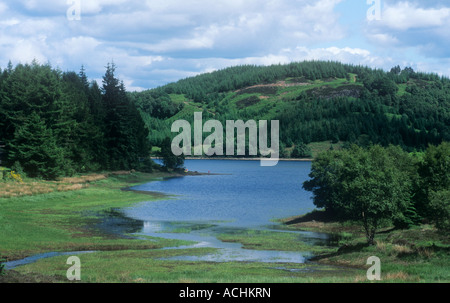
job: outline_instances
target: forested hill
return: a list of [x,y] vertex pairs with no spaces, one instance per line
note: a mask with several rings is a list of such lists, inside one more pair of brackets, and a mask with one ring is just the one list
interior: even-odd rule
[[282,152],[285,157],[299,157],[311,155],[310,146],[314,146],[313,142],[331,142],[343,145],[353,143],[361,145],[378,144],[385,146],[391,144],[398,145],[409,151],[422,150],[430,144],[436,144],[450,140],[450,80],[431,73],[416,72],[408,67],[402,69],[398,66],[386,71],[334,62],[313,61],[269,66],[238,66],[181,80],[152,90],[130,93],[130,97],[141,111],[145,122],[149,126],[152,146],[159,146],[165,137],[175,135],[170,133],[170,124],[179,118],[192,121],[194,112],[203,111],[203,120],[214,119],[221,121],[225,125],[225,120],[279,120]]
[[422,151],[430,144],[437,145],[443,141],[450,141],[450,80],[434,74],[416,72],[410,68],[393,67],[389,72],[334,62],[306,62],[268,66],[239,66],[201,75],[142,92],[127,92],[123,84],[115,75],[115,64],[108,64],[101,86],[87,78],[84,68],[77,72],[60,70],[34,62],[30,64],[9,65],[0,72],[0,164],[33,177],[52,179],[62,175],[99,170],[151,169],[152,164],[149,158],[152,145],[155,150],[177,134],[170,133],[173,121],[181,119],[193,121],[194,112],[203,112],[203,120],[218,119],[224,126],[226,120],[280,120],[281,157],[308,157],[320,148],[341,147],[354,143],[364,146],[374,143],[385,146],[391,144],[398,145],[409,151]]

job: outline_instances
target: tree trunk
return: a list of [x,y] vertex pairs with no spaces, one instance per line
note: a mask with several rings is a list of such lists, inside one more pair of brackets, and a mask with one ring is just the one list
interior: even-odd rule
[[369,232],[368,237],[368,244],[371,245],[375,245],[374,236],[375,238],[375,231],[373,230]]
[[377,222],[374,222],[372,227],[367,218],[368,217],[366,217],[364,212],[362,212],[362,216],[363,224],[365,231],[368,245],[374,245],[375,243],[374,239],[377,227]]

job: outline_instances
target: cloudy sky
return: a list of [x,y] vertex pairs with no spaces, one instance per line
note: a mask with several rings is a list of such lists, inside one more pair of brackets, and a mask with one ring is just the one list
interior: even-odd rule
[[64,71],[80,71],[81,64],[85,66],[89,78],[100,81],[107,63],[113,61],[117,66],[117,74],[130,91],[152,88],[187,77],[235,65],[246,64],[266,65],[307,60],[334,60],[389,70],[394,65],[410,66],[417,70],[450,76],[450,2],[446,0],[409,1],[387,0],[321,0],[317,1],[295,0],[127,0],[0,0],[0,67],[6,67],[10,59],[14,66],[19,63],[28,63],[35,59],[41,63],[48,63]]

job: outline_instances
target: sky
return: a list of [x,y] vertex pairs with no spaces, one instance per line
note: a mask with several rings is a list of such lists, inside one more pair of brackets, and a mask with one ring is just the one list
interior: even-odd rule
[[393,66],[410,67],[418,71],[429,72],[450,77],[450,0],[411,1],[387,0],[321,0],[317,1],[295,0],[55,0],[2,0],[0,4],[0,67],[5,68],[10,60],[13,65],[30,63],[34,60],[64,71],[79,71],[83,65],[89,78],[100,83],[108,63],[115,62],[117,77],[123,81],[128,91],[140,91],[153,88],[188,77],[242,64],[267,65],[312,60],[329,60],[390,70]]

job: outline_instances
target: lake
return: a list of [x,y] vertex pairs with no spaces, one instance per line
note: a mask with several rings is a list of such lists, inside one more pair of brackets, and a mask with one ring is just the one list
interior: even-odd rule
[[[287,262],[302,263],[310,256],[309,252],[300,253],[296,252],[262,251],[243,249],[241,243],[228,243],[217,240],[216,235],[222,233],[231,233],[244,229],[282,231],[274,220],[307,213],[315,209],[311,197],[311,193],[302,189],[302,183],[307,180],[311,167],[311,162],[281,161],[275,167],[261,167],[259,161],[221,160],[185,160],[185,166],[189,171],[210,172],[212,175],[189,176],[163,179],[131,188],[135,190],[164,193],[168,195],[167,199],[143,203],[122,210],[124,216],[143,222],[142,227],[134,234],[175,239],[191,240],[197,242],[191,247],[214,247],[220,249],[218,254],[198,257],[177,257],[183,260],[232,261]],[[305,232],[297,232],[300,240],[316,244],[328,242],[328,235],[319,233]]]

